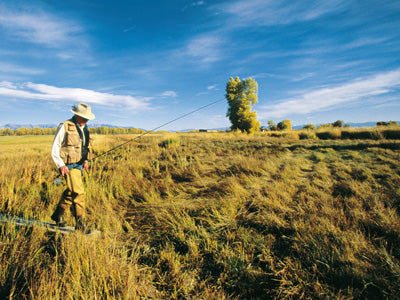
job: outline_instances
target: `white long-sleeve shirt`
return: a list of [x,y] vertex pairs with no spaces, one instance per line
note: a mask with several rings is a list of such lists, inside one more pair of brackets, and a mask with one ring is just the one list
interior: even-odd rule
[[[53,141],[51,154],[53,159],[58,169],[66,164],[64,162],[60,156],[60,152],[63,140],[64,140],[65,136],[65,130],[64,125],[65,124],[61,123],[58,128],[55,136]],[[82,132],[83,144],[84,146],[85,144],[85,135],[83,130],[84,126],[79,126],[78,124],[77,128]]]

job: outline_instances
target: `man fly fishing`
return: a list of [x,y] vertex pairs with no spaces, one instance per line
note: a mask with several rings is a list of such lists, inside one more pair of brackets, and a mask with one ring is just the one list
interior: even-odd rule
[[67,187],[63,193],[59,202],[51,218],[56,222],[57,226],[64,227],[68,225],[63,219],[63,215],[66,210],[70,208],[75,218],[76,222],[75,228],[89,234],[90,231],[85,222],[85,200],[86,196],[82,179],[83,172],[88,169],[88,154],[90,150],[89,143],[89,132],[86,124],[88,120],[93,120],[95,117],[91,110],[90,106],[84,103],[80,103],[70,111],[75,114],[72,118],[60,124],[56,133],[52,146],[51,156],[62,176],[66,179]]

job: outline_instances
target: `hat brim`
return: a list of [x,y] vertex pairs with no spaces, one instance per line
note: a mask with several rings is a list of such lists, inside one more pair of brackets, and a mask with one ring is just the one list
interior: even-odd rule
[[76,112],[73,110],[71,110],[71,112],[83,118],[88,120],[92,120],[95,119],[95,115],[92,113],[87,114],[83,114]]

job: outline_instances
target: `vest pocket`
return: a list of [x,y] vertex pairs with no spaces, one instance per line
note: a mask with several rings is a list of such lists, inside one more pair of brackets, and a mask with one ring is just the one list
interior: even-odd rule
[[72,132],[74,133],[68,132],[67,139],[67,145],[70,146],[79,145],[81,143],[80,138],[78,134],[79,133]]
[[65,148],[61,150],[60,156],[66,164],[77,163],[81,158],[81,147],[79,146],[68,146]]

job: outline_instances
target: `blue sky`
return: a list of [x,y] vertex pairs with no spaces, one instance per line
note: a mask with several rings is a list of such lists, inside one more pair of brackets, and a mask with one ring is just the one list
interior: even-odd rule
[[0,0],[0,127],[8,123],[27,124],[56,124],[70,117],[71,106],[83,102],[90,104],[96,117],[91,124],[109,124],[151,129],[211,102],[221,101],[163,128],[169,130],[230,127],[230,123],[226,116],[225,86],[231,76],[243,79],[251,77],[259,83],[258,102],[254,107],[262,126],[269,120],[279,121],[290,118],[294,125],[327,123],[339,120],[354,122],[400,120],[400,1],[304,0],[231,0],[227,1],[165,0],[123,0],[13,1]]

